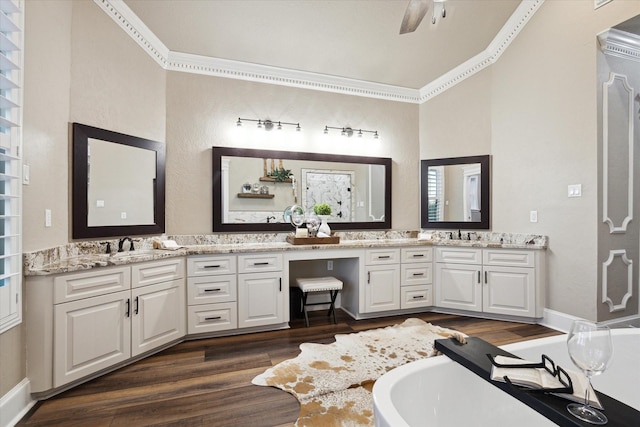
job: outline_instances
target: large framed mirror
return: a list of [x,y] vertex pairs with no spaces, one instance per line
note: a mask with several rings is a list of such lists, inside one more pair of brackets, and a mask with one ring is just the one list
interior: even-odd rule
[[213,161],[213,232],[267,232],[290,231],[293,227],[282,218],[286,208],[295,205],[301,206],[307,214],[312,214],[314,204],[325,203],[331,205],[332,211],[329,221],[332,230],[372,229],[391,229],[391,159],[387,158],[335,155],[330,154],[217,147],[212,147]]
[[165,143],[114,132],[73,122],[72,127],[73,142],[72,235],[74,239],[159,234],[165,232]]
[[490,229],[490,155],[421,160],[421,228],[426,229]]

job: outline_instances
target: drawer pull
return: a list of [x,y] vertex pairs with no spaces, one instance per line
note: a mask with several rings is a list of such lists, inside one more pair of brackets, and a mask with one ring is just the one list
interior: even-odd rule
[[204,289],[205,294],[207,292],[218,292],[222,290],[221,288],[216,288],[212,289]]
[[423,273],[413,273],[413,276],[422,276],[425,274]]
[[254,266],[258,266],[269,265],[269,262],[258,262],[253,264]]
[[216,316],[212,317],[205,317],[205,321],[221,320],[223,318],[220,316]]
[[128,298],[126,302],[126,314],[125,312],[126,317],[130,317],[130,299]]
[[424,295],[419,295],[421,296],[414,296],[411,298],[416,299],[423,299],[424,297]]
[[392,258],[388,255],[382,255],[384,256],[379,256],[376,258],[381,259],[387,259]]
[[220,268],[223,266],[219,265],[205,265],[204,267],[205,269],[212,268]]
[[139,312],[139,297],[136,297],[135,299],[135,303],[134,314],[136,314],[136,316]]
[[420,257],[424,257],[424,254],[413,254],[412,256],[415,258]]

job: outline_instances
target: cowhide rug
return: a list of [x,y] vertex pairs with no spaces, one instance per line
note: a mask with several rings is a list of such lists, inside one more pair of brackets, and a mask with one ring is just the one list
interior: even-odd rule
[[401,365],[439,354],[434,348],[434,339],[453,337],[464,343],[466,335],[456,331],[439,327],[415,318],[411,318],[397,325],[350,334],[337,334],[335,343],[327,344],[304,343],[300,345],[301,352],[296,358],[283,361],[255,377],[252,382],[256,385],[277,387],[295,396],[301,405],[300,414],[295,426],[373,426],[373,411],[372,390],[374,382],[385,373]]

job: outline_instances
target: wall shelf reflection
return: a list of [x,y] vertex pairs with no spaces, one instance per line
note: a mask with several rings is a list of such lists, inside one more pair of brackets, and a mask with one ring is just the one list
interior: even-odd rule
[[238,193],[237,196],[239,198],[245,198],[266,199],[270,199],[274,198],[275,194],[270,194],[250,193]]

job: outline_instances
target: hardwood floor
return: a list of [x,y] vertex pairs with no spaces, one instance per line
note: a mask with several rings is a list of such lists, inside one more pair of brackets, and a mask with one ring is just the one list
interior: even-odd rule
[[406,317],[418,317],[435,325],[458,330],[472,336],[477,336],[495,345],[500,345],[559,334],[543,326],[480,319],[433,313],[355,321],[338,309],[338,325],[331,324],[325,311],[310,313],[310,328],[305,328],[303,318],[291,321],[291,329],[227,337],[187,341],[39,403],[17,426],[213,426],[217,427],[230,426],[292,426],[297,418],[299,407],[297,400],[286,392],[273,388],[252,385],[251,380],[270,366],[298,355],[300,344],[304,342],[331,343],[337,333],[349,333],[401,323]]

